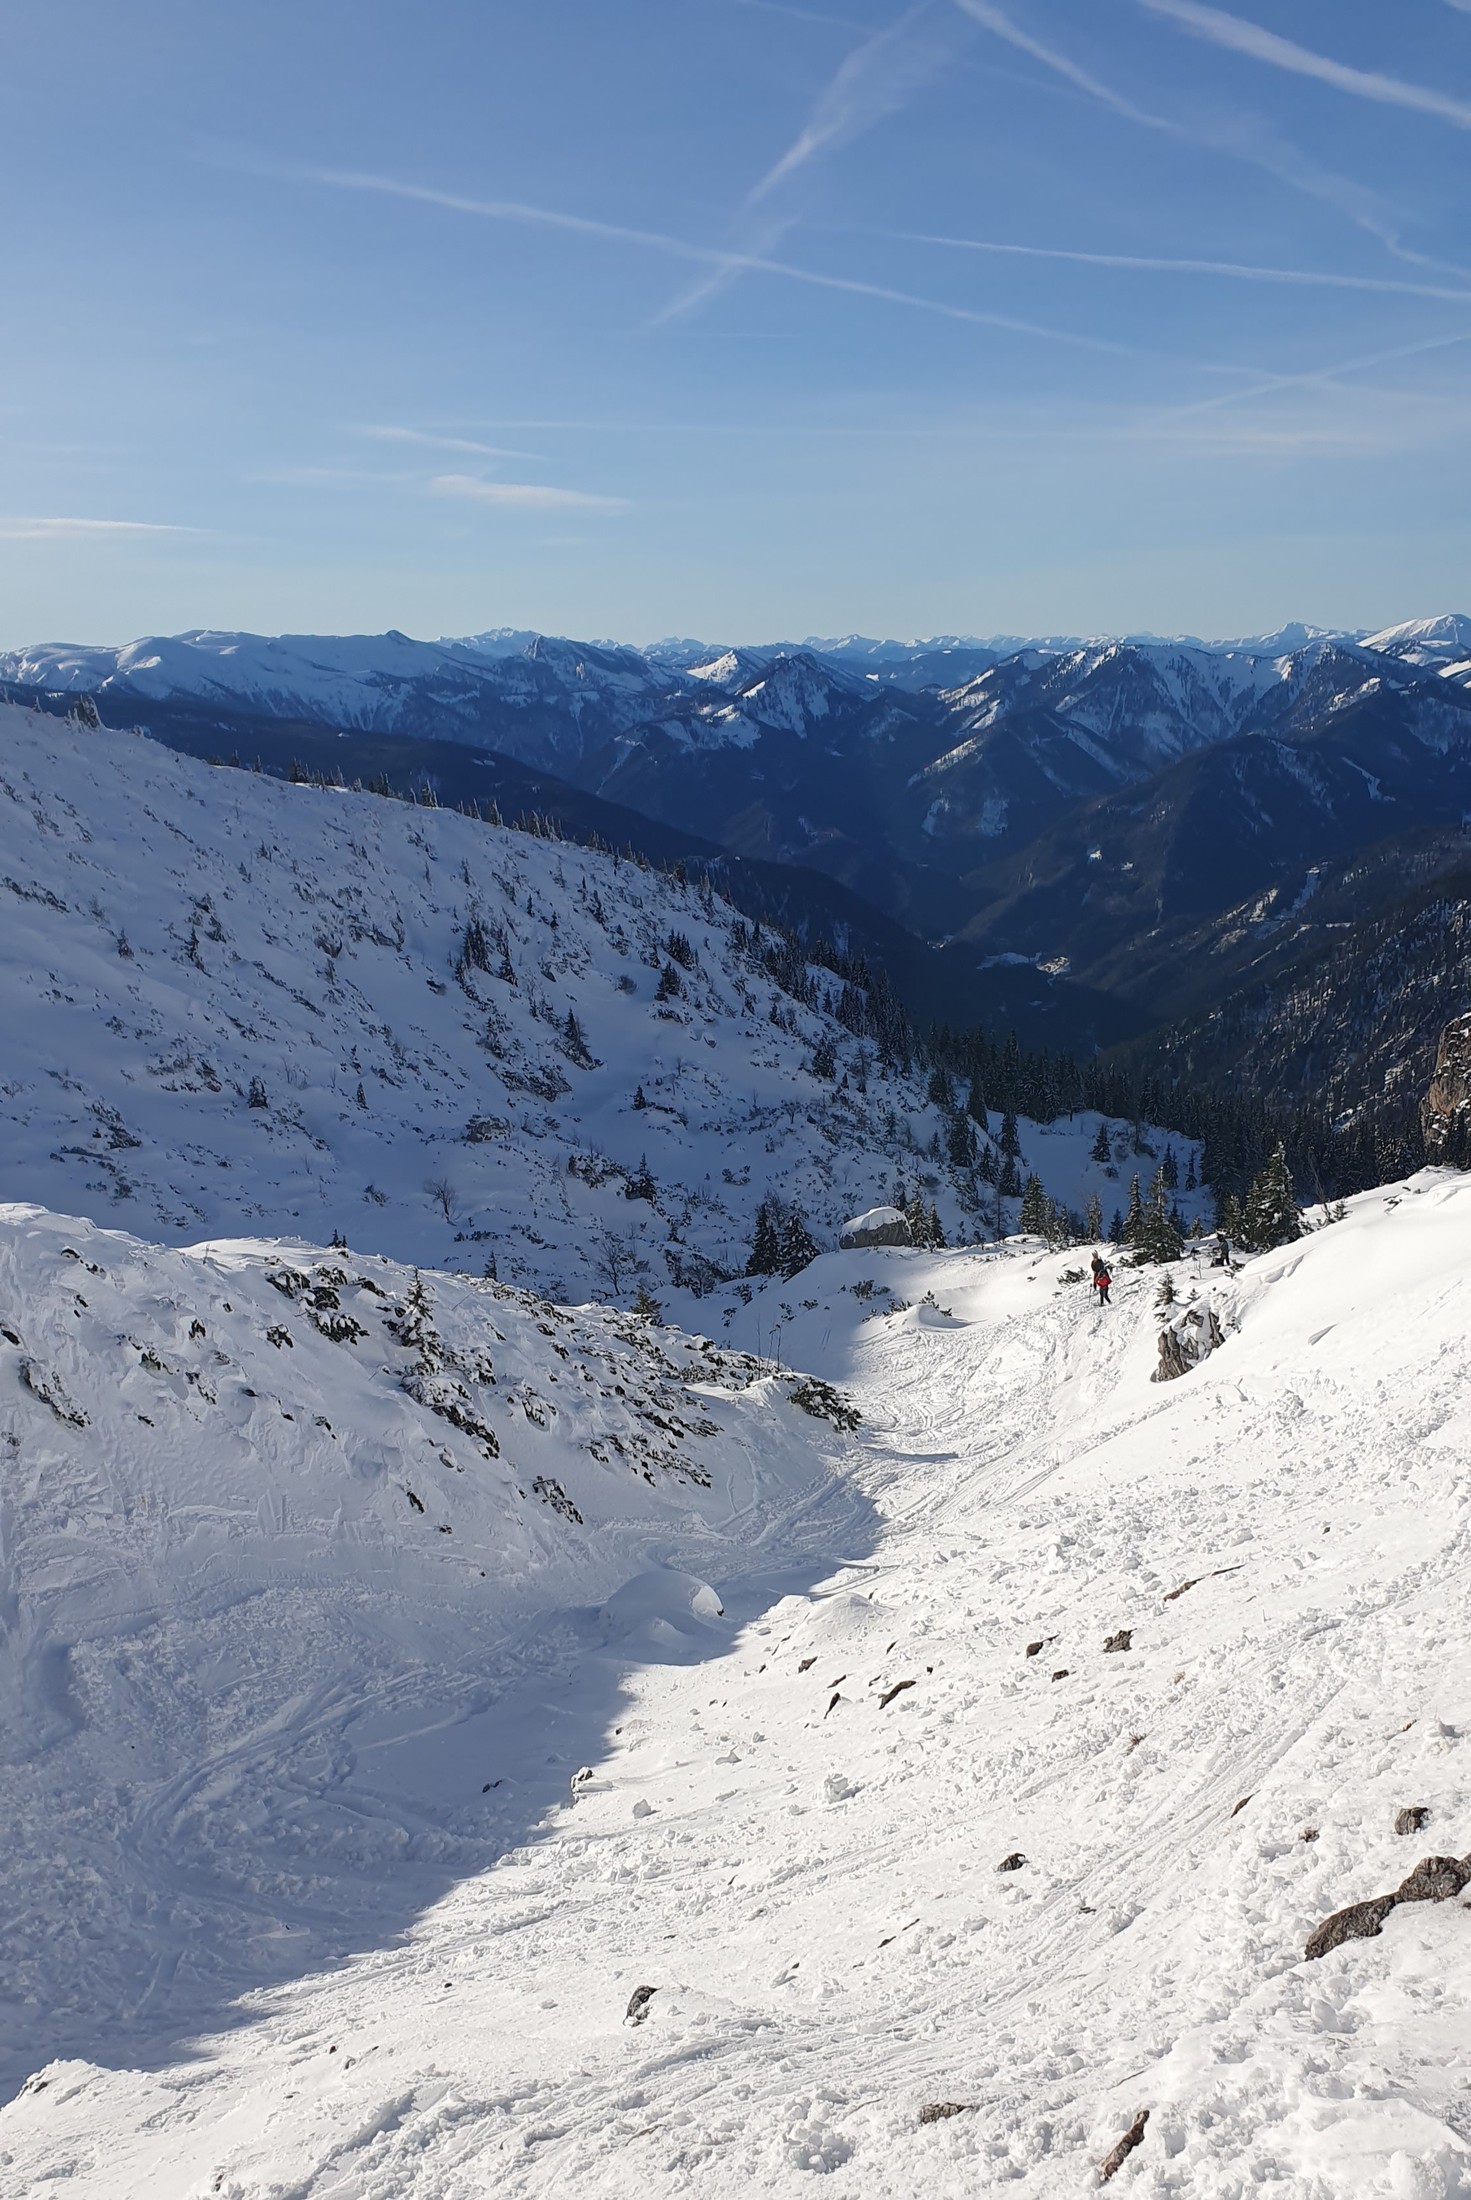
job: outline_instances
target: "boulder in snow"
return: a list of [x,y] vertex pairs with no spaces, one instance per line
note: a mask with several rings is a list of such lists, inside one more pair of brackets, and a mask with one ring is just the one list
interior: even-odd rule
[[1463,1861],[1448,1857],[1433,1856],[1421,1859],[1396,1891],[1395,1902],[1455,1900],[1471,1877],[1471,1871]]
[[1316,1927],[1305,1945],[1304,1956],[1308,1961],[1323,1956],[1349,1939],[1379,1936],[1384,1920],[1396,1905],[1397,1896],[1390,1894],[1355,1903],[1329,1915]]
[[1219,1320],[1213,1308],[1208,1305],[1203,1307],[1188,1307],[1161,1331],[1159,1338],[1159,1363],[1150,1380],[1156,1382],[1172,1380],[1188,1373],[1225,1341]]
[[839,1239],[840,1247],[845,1250],[911,1245],[913,1241],[908,1223],[900,1210],[890,1206],[879,1206],[842,1224]]

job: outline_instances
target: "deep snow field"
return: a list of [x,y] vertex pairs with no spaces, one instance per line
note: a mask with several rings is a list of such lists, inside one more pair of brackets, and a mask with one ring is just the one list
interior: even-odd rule
[[[1467,1635],[1471,1177],[1431,1172],[1351,1201],[1346,1219],[1227,1275],[1170,1271],[1218,1313],[1223,1345],[1182,1380],[1156,1385],[1159,1270],[1118,1270],[1113,1308],[1092,1308],[1077,1256],[1032,1248],[829,1253],[748,1310],[786,1363],[836,1384],[863,1416],[852,1432],[802,1411],[791,1378],[679,1332],[427,1273],[428,1314],[406,1324],[410,1273],[359,1255],[250,1244],[167,1251],[21,1209],[0,1220],[0,1359],[8,1834],[0,1850],[0,1904],[23,1929],[2,1970],[15,2097],[0,2114],[0,2188],[9,2200],[468,2200],[556,2193],[866,2196],[1077,2195],[1141,2109],[1150,2116],[1112,2191],[1216,2200],[1466,2200],[1471,2193],[1471,1903],[1420,1902],[1312,1963],[1303,1942],[1327,1912],[1396,1887],[1421,1855],[1471,1851],[1471,1655]],[[1392,1831],[1404,1807],[1429,1813],[1412,1838]]]
[[[878,1074],[875,1046],[823,1010],[844,988],[831,970],[810,970],[815,1006],[799,1003],[741,946],[731,905],[632,862],[434,809],[213,768],[133,736],[0,706],[0,1193],[181,1245],[209,1236],[295,1234],[479,1275],[485,1269],[556,1298],[630,1301],[640,1282],[655,1295],[744,1270],[757,1208],[770,1193],[803,1206],[820,1243],[834,1244],[842,1220],[906,1190],[935,1202],[951,1242],[984,1234],[977,1191],[994,1226],[995,1195],[945,1165],[946,1120],[917,1077]],[[1130,1125],[1110,1125],[1115,1158],[1106,1168],[1089,1158],[1102,1118],[1082,1112],[1046,1126],[1022,1122],[1023,1167],[1080,1214],[1097,1191],[1106,1217],[1125,1205],[1132,1173],[1148,1184],[1167,1135],[1148,1132],[1149,1155],[1133,1153]],[[1208,1196],[1182,1189],[1196,1145],[1174,1136],[1184,1216],[1209,1212]],[[838,1078],[812,1074],[815,1047],[831,1042]],[[646,1162],[655,1198],[627,1196]],[[581,1052],[565,1040],[569,1009],[586,1039]],[[670,957],[671,936],[688,943],[689,964]],[[657,997],[671,967],[679,994]]]

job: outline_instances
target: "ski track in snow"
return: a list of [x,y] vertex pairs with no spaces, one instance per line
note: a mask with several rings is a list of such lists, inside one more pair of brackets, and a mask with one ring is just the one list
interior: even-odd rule
[[[534,1551],[508,1495],[440,1476],[525,1561],[481,1616],[402,1508],[365,1519],[335,1573],[378,1657],[371,1673],[293,1606],[270,1633],[271,1585],[230,1607],[259,1666],[259,1715],[240,1738],[177,1765],[130,1822],[143,1884],[174,1905],[179,1960],[217,1928],[218,1884],[263,1854],[258,1929],[300,1935],[300,1953],[196,2034],[120,2009],[105,2055],[74,2049],[40,2068],[0,2116],[0,2183],[7,2194],[162,2200],[468,2200],[474,2195],[801,2194],[813,2175],[852,2195],[1077,2194],[1141,2108],[1150,2120],[1112,2189],[1142,2195],[1453,2200],[1471,2194],[1471,1901],[1402,1905],[1379,1935],[1305,1963],[1305,1936],[1325,1913],[1396,1886],[1420,1855],[1471,1850],[1466,1339],[1471,1178],[1430,1173],[1350,1203],[1347,1220],[1226,1276],[1173,1271],[1220,1313],[1225,1344],[1183,1380],[1156,1386],[1156,1272],[1118,1274],[1113,1308],[1093,1311],[1072,1256],[1030,1250],[836,1253],[759,1292],[752,1313],[792,1365],[839,1384],[865,1416],[851,1441],[787,1409],[769,1372],[711,1406],[711,1493],[604,1482],[582,1461],[583,1531],[538,1508]],[[618,1581],[661,1558],[716,1582],[726,1616],[603,1628],[592,1610]],[[50,1414],[56,1450],[137,1496],[149,1457],[59,1348],[47,1360],[93,1417],[90,1444]],[[106,1660],[100,1651],[19,1699],[64,1739],[31,1734],[34,1776],[81,1749]],[[505,1817],[487,1821],[448,1720],[464,1715],[520,1788]],[[538,1382],[535,1301],[487,1303],[520,1384]],[[92,1599],[54,1530],[28,1593],[102,1602],[123,1561]],[[385,1395],[369,1348],[339,1424],[358,1445],[381,1423]],[[323,1833],[338,1811],[375,1814],[352,1874],[333,1879]],[[289,1790],[312,1795],[293,1884],[271,1813]],[[475,1287],[429,1278],[454,1335],[468,1351]],[[204,1639],[159,1646],[136,1617],[120,1632],[164,1675]],[[171,1705],[146,1704],[128,1731],[168,1756]],[[240,1527],[241,1560],[268,1572],[279,1524]],[[373,1735],[413,1737],[393,1778],[372,1773]],[[480,1687],[432,1718],[456,1653]],[[285,1391],[333,1353],[303,1333]],[[1431,1813],[1412,1840],[1391,1831],[1403,1805]],[[251,1257],[217,1248],[243,1300]],[[214,1822],[186,1831],[212,1789],[227,1799]],[[194,1255],[131,1255],[156,1294],[155,1264]],[[655,1988],[640,2023],[623,2018],[636,1987]],[[53,1333],[67,1308],[32,1285]],[[272,1487],[305,1468],[288,1442]],[[928,2102],[963,2111],[921,2126]]]

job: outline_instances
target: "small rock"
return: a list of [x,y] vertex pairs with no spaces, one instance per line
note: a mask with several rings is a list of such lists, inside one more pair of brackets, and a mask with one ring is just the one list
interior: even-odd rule
[[1150,2111],[1145,2109],[1139,2112],[1133,2123],[1099,2166],[1098,2175],[1100,2183],[1110,2181],[1131,2152],[1141,2144]]
[[634,1991],[630,1999],[625,2016],[625,2023],[638,2024],[644,2021],[648,2013],[648,2007],[652,1997],[658,1990],[656,1986],[640,1985]]
[[1103,1647],[1105,1653],[1124,1652],[1131,1650],[1132,1644],[1132,1629],[1122,1628],[1106,1639]]
[[1396,1890],[1395,1902],[1434,1901],[1454,1899],[1471,1879],[1471,1872],[1459,1859],[1437,1856],[1422,1859]]
[[1309,1826],[1304,1828],[1299,1835],[1299,1840],[1304,1843],[1315,1842],[1319,1837],[1319,1833],[1316,1827]]
[[1020,1852],[1012,1852],[995,1867],[998,1872],[1012,1872],[1024,1867],[1028,1859]]
[[911,1689],[917,1685],[913,1679],[903,1679],[879,1696],[879,1708],[885,1708],[896,1697],[905,1691]]
[[652,1807],[644,1798],[633,1803],[632,1814],[635,1819],[644,1819],[652,1814]]
[[963,2113],[972,2112],[976,2104],[945,2101],[926,2104],[920,2110],[918,2120],[922,2126],[945,2120]]
[[1069,1677],[1069,1669],[1065,1668],[1055,1669],[1051,1674],[1051,1680],[1055,1682],[1067,1677]]
[[1045,1640],[1037,1640],[1026,1645],[1025,1656],[1029,1659],[1038,1655],[1045,1646]]
[[1304,1956],[1308,1961],[1320,1957],[1350,1939],[1379,1936],[1384,1920],[1396,1905],[1396,1896],[1391,1894],[1350,1905],[1328,1916],[1316,1927],[1305,1945]]
[[798,1670],[799,1674],[804,1673],[813,1665],[817,1662],[815,1654],[799,1661]]
[[1396,1836],[1406,1836],[1415,1834],[1422,1830],[1428,1821],[1431,1812],[1424,1806],[1409,1806],[1399,1810],[1395,1817],[1393,1830]]

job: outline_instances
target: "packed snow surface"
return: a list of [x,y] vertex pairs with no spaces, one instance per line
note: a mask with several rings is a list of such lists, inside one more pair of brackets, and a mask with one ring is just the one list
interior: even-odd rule
[[[1463,2200],[1471,2190],[1471,1923],[1465,1898],[1401,1904],[1379,1932],[1307,1962],[1303,1944],[1328,1912],[1395,1889],[1421,1856],[1471,1851],[1471,1652],[1466,1644],[1471,1178],[1433,1172],[1351,1202],[1346,1219],[1232,1272],[1175,1265],[1176,1305],[1156,1304],[1159,1271],[1116,1268],[1113,1306],[1094,1309],[1078,1257],[1033,1248],[828,1253],[749,1308],[807,1388],[672,1333],[426,1275],[437,1351],[391,1337],[412,1279],[341,1253],[337,1309],[319,1303],[326,1253],[224,1244],[173,1253],[22,1211],[3,1224],[6,1630],[13,1828],[0,1855],[6,1910],[40,1904],[6,1973],[18,2094],[0,2116],[4,2191],[110,2200],[462,2200],[481,2195],[805,2194],[1075,2196],[1147,2109],[1112,2191],[1202,2200]],[[1192,1293],[1220,1322],[1222,1345],[1181,1380],[1155,1384],[1158,1330]],[[650,1435],[711,1484],[592,1453],[636,1432],[635,1396],[684,1433]],[[518,1494],[542,1456],[583,1518]],[[438,1409],[402,1387],[437,1357]],[[317,1325],[346,1310],[367,1335],[336,1342]],[[558,1412],[543,1428],[514,1402],[527,1388]],[[457,1396],[499,1447],[443,1417]]]

